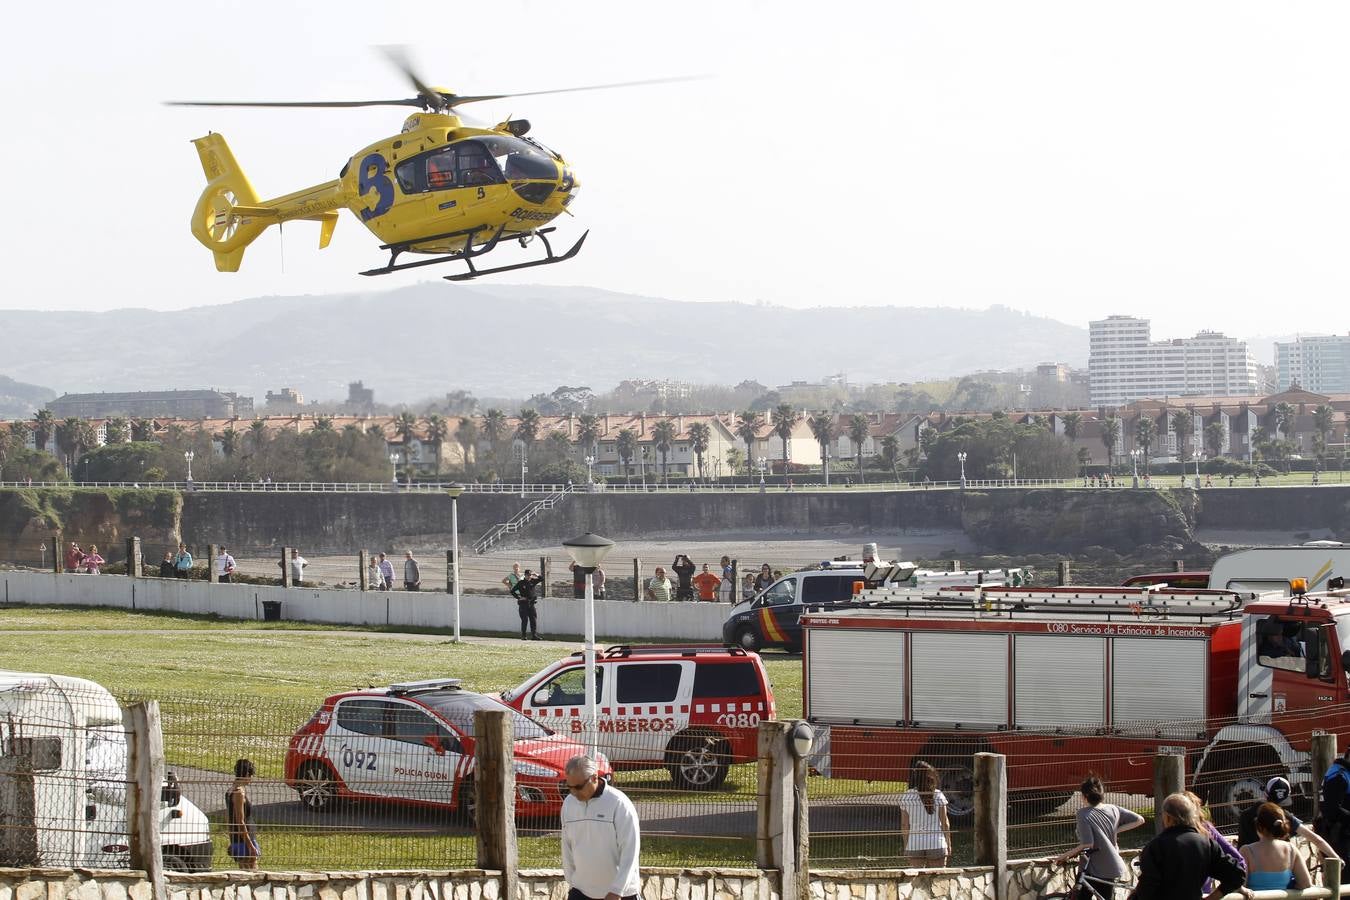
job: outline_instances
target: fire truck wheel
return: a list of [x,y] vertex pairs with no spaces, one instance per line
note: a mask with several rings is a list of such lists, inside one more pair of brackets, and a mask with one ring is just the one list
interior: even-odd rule
[[748,627],[743,627],[736,633],[735,640],[738,645],[745,650],[753,652],[760,649],[760,641],[758,636],[752,628]]
[[307,809],[317,812],[330,812],[336,807],[337,793],[337,785],[331,769],[322,762],[311,761],[304,764],[298,774],[298,796]]
[[675,737],[666,753],[667,766],[673,783],[678,789],[707,791],[718,789],[726,779],[729,769],[730,750],[726,742],[715,735],[688,733]]
[[1236,823],[1241,812],[1247,805],[1264,800],[1264,786],[1271,777],[1289,775],[1274,749],[1264,744],[1234,744],[1219,747],[1211,751],[1196,779],[1196,792],[1206,801],[1212,821],[1219,827]]
[[1009,819],[1015,822],[1026,822],[1033,821],[1054,813],[1072,796],[1072,792],[1062,791],[1025,791],[1012,793],[1009,799]]

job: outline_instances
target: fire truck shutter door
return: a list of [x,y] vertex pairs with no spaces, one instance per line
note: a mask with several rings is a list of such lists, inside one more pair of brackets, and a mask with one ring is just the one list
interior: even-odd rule
[[1152,735],[1161,730],[1162,736],[1182,738],[1194,737],[1205,730],[1207,642],[1202,640],[1153,638],[1114,638],[1113,643],[1113,722],[1119,733]]
[[824,629],[814,629],[810,635],[808,713],[814,720],[826,722],[881,724],[893,725],[904,720],[905,670],[903,634],[889,631],[871,632]]
[[1015,725],[1020,728],[1066,727],[1095,729],[1105,722],[1105,639],[1092,637],[1020,634],[1015,639]]
[[1002,634],[916,632],[911,637],[913,693],[912,718],[922,725],[958,725],[973,729],[995,728],[1007,724],[1008,635]]

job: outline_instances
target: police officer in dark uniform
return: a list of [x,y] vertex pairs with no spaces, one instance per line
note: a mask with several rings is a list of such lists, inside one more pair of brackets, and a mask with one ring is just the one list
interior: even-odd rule
[[537,632],[537,608],[536,604],[539,588],[543,580],[542,575],[534,574],[531,569],[526,569],[521,579],[512,587],[511,592],[518,602],[518,611],[520,619],[522,640],[541,640]]

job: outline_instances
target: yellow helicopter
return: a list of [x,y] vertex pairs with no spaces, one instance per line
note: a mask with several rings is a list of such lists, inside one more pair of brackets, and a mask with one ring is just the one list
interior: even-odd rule
[[[214,254],[217,271],[238,272],[245,248],[270,225],[300,219],[320,222],[319,249],[329,245],[341,208],[348,208],[391,252],[387,264],[360,273],[375,275],[446,262],[463,261],[468,271],[445,278],[457,281],[494,273],[564,262],[578,254],[589,232],[584,233],[567,252],[556,255],[549,241],[550,223],[573,203],[580,185],[575,172],[560,155],[528,137],[529,121],[509,118],[492,128],[467,126],[455,111],[461,105],[480,101],[657,83],[682,79],[661,79],[512,94],[462,95],[426,85],[396,47],[384,51],[415,87],[417,96],[405,99],[301,102],[170,102],[175,106],[291,108],[344,108],[374,106],[413,106],[422,110],[406,118],[401,133],[370,145],[350,157],[335,180],[262,201],[239,166],[223,136],[214,132],[194,140],[208,183],[192,213],[191,233]],[[512,240],[524,248],[536,237],[544,245],[544,258],[486,269],[477,269],[474,260]],[[433,254],[429,259],[398,263],[404,253]]]

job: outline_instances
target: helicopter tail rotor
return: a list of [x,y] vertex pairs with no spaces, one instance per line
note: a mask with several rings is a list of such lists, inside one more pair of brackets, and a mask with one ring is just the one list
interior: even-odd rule
[[214,254],[217,271],[238,272],[245,247],[264,231],[271,222],[267,218],[245,213],[242,208],[255,207],[259,199],[251,184],[240,168],[221,134],[211,133],[194,141],[208,182],[194,210],[191,226],[192,234]]

